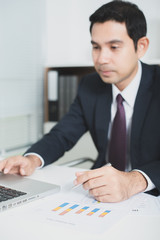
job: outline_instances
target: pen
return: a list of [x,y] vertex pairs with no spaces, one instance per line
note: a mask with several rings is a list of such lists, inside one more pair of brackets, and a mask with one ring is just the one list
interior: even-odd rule
[[[70,189],[73,190],[83,185],[85,183],[80,183],[82,184],[75,185]],[[108,162],[105,166],[112,166],[112,164]]]
[[84,184],[82,183],[77,185],[72,186],[71,190],[73,190],[81,186],[82,185]]

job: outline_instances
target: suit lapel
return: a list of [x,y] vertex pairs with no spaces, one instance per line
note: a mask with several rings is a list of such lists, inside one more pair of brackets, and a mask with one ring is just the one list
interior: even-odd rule
[[150,67],[144,64],[142,64],[142,76],[140,86],[137,95],[134,107],[134,110],[132,120],[131,139],[131,162],[133,158],[135,162],[136,158],[138,160],[139,153],[138,148],[139,150],[139,144],[141,133],[146,115],[147,110],[151,99],[152,93],[152,89],[151,84],[152,86],[153,71],[150,70]]
[[105,84],[105,86],[103,86],[99,92],[98,96],[97,97],[96,107],[95,118],[95,126],[97,139],[98,147],[100,151],[98,152],[102,153],[102,155],[101,160],[104,161],[105,159],[105,155],[107,147],[107,142],[108,130],[111,114],[111,110],[112,94],[111,85]]

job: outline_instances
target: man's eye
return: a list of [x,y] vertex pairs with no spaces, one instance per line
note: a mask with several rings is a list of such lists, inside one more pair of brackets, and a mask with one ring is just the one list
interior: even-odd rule
[[97,46],[93,46],[93,49],[98,50],[100,48]]
[[118,49],[118,46],[117,45],[113,45],[112,44],[111,49],[114,50]]

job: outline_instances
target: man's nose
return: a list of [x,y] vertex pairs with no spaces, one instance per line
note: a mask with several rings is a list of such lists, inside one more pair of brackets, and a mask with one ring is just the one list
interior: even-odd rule
[[110,51],[106,50],[102,50],[99,54],[98,61],[99,64],[105,64],[109,63],[111,59],[111,55]]

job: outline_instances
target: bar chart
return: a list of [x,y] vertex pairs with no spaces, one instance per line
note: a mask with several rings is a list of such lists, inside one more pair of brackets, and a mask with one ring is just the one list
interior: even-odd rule
[[79,204],[72,204],[68,202],[65,202],[61,204],[52,209],[53,212],[57,212],[58,215],[63,216],[69,213],[71,213],[73,215],[79,215],[83,213],[83,215],[87,216],[91,216],[90,217],[97,213],[98,213],[97,217],[104,217],[111,212],[111,210],[100,208],[96,208],[92,206],[82,206]]

